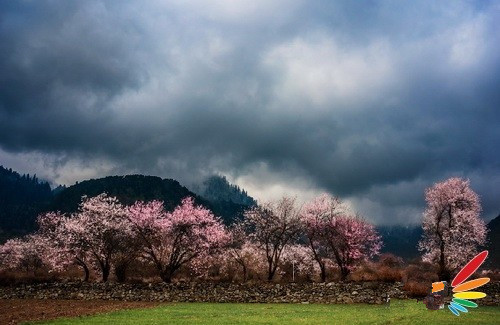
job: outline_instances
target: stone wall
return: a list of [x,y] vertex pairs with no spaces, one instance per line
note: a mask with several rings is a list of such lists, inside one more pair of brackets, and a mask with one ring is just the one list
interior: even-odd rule
[[[87,283],[79,282],[71,282],[69,283],[51,283],[0,287],[0,299],[24,298],[47,299],[66,299],[89,300],[99,299],[110,300],[144,301],[187,302],[210,302],[289,303],[359,303],[382,304],[387,296],[399,299],[406,299],[407,295],[402,289],[402,283],[385,283],[377,282],[349,283],[263,284],[196,283],[186,283],[166,284],[162,283],[148,284]],[[500,283],[489,283],[487,289],[489,296],[478,301],[482,305],[499,305],[500,297]]]
[[96,299],[113,300],[144,301],[189,302],[241,302],[314,303],[363,303],[382,304],[387,293],[392,298],[406,298],[405,294],[401,289],[403,284],[393,284],[372,282],[358,283],[350,283],[264,284],[197,283],[186,283],[166,284],[162,283],[148,284],[87,283],[79,282],[69,283],[51,283],[0,287],[0,299],[22,298],[49,299],[67,299],[90,300]]

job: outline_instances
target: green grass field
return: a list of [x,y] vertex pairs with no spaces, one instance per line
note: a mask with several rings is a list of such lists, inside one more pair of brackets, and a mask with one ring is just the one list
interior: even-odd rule
[[35,323],[36,324],[288,324],[427,324],[500,324],[500,307],[490,307],[482,306],[458,317],[451,314],[448,310],[432,311],[427,310],[422,302],[417,303],[414,299],[404,301],[393,301],[390,307],[374,305],[357,304],[351,305],[302,304],[268,304],[178,303],[166,304],[159,307],[150,309],[126,310],[93,316],[68,319],[61,319],[49,322]]

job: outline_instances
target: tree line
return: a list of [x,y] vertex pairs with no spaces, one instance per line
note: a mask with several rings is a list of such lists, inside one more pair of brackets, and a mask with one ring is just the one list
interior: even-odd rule
[[[345,280],[353,270],[363,262],[378,255],[382,246],[382,240],[373,225],[348,209],[345,203],[337,197],[324,194],[299,207],[295,198],[287,197],[254,206],[245,211],[243,219],[227,226],[207,208],[196,204],[192,197],[186,197],[173,211],[167,211],[162,201],[137,201],[129,206],[122,205],[115,197],[103,193],[94,197],[83,197],[77,213],[48,212],[38,216],[38,231],[25,237],[10,240],[0,247],[0,268],[26,270],[43,267],[56,271],[62,271],[73,265],[80,266],[84,275],[84,280],[89,281],[90,270],[95,270],[102,280],[107,281],[112,271],[118,281],[125,281],[132,262],[152,266],[163,281],[171,282],[182,269],[187,269],[196,278],[216,268],[221,272],[231,272],[236,268],[245,282],[250,269],[257,269],[266,274],[267,281],[272,281],[286,263],[293,263],[294,271],[310,274],[315,273],[321,281],[325,281],[331,269],[337,271],[340,279]],[[446,279],[476,252],[478,246],[484,244],[486,233],[484,222],[479,218],[480,209],[479,198],[471,189],[467,180],[453,178],[434,185],[426,191],[427,208],[423,220],[424,235],[419,245],[424,260],[438,265],[440,278]]]

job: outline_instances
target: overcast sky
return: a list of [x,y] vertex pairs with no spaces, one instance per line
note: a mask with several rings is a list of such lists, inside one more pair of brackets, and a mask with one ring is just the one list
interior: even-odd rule
[[138,173],[177,179],[186,186],[210,174],[221,173],[262,201],[288,193],[305,200],[326,190],[349,201],[353,208],[377,224],[418,223],[425,205],[423,189],[450,176],[470,177],[472,188],[480,194],[486,221],[500,214],[500,1],[301,1],[297,0],[59,1],[0,1],[0,163],[23,173],[33,173],[54,183],[70,185],[85,179],[119,174]]

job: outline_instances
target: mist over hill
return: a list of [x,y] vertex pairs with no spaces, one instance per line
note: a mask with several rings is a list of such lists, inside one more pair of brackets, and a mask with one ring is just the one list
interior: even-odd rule
[[256,200],[250,196],[249,196],[247,192],[236,185],[229,183],[225,176],[216,175],[212,175],[199,184],[193,185],[193,191],[211,203],[215,209],[214,212],[219,215],[226,216],[230,218],[228,221],[230,223],[237,219],[241,219],[245,210],[257,204]]
[[221,201],[225,201],[243,205],[251,206],[256,204],[256,200],[250,196],[248,194],[245,190],[236,185],[230,184],[225,176],[217,175],[213,175],[205,179],[201,184],[193,186],[193,191],[199,194],[199,195],[212,202]]

